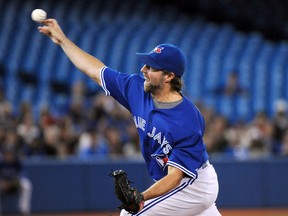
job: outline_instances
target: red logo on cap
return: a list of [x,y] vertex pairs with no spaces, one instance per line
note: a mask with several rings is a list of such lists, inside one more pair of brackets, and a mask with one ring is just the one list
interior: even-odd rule
[[161,47],[156,47],[154,50],[154,52],[158,53],[162,53],[160,52],[165,48]]

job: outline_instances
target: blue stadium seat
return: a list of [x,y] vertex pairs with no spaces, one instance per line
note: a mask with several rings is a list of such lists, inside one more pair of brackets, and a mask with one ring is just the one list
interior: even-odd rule
[[39,59],[43,53],[41,53],[41,49],[43,49],[43,43],[44,39],[43,36],[36,32],[34,33],[34,32],[27,36],[31,39],[31,40],[32,41],[27,43],[29,44],[26,50],[27,53],[29,53],[29,55],[25,55],[23,58],[23,62],[22,66],[24,70],[28,71],[32,71],[36,70],[37,65],[38,66],[40,59]]
[[[4,31],[0,31],[1,40],[0,41],[0,62],[9,62],[10,59],[7,58],[7,56],[12,47],[9,46],[13,45],[13,40],[12,40],[15,34],[13,31],[16,25],[15,20],[15,15],[17,12],[17,7],[19,3],[19,1],[9,1],[9,3],[6,3],[5,8],[4,6],[5,9],[2,15],[3,16],[3,20],[1,23],[1,29],[6,30]],[[17,33],[16,36],[18,35]]]
[[285,70],[287,66],[288,48],[288,44],[283,42],[284,43],[280,43],[276,48],[275,46],[274,58],[272,58],[271,65],[271,70],[269,73],[269,90],[268,94],[269,98],[267,106],[268,110],[268,111],[272,116],[273,114],[273,105],[275,101],[281,99],[285,97],[285,80],[286,72]]
[[269,77],[270,67],[270,62],[269,60],[272,56],[274,48],[273,44],[269,44],[267,43],[262,46],[262,50],[261,50],[256,62],[255,63],[254,85],[254,92],[255,92],[253,101],[255,102],[254,108],[256,112],[259,111],[268,111],[266,106],[268,98],[267,95],[269,95],[268,82],[270,81],[268,75]]

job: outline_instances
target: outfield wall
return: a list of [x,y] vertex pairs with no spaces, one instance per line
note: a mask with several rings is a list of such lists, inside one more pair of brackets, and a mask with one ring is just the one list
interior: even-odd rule
[[[32,212],[58,212],[93,211],[112,210],[116,209],[119,203],[114,194],[114,188],[113,179],[109,176],[110,170],[123,169],[129,173],[129,177],[134,183],[133,185],[141,190],[147,188],[152,182],[147,173],[145,165],[142,161],[128,161],[124,160],[118,161],[111,160],[107,161],[97,161],[61,160],[52,160],[35,159],[25,161],[25,165],[27,173],[33,184]],[[217,202],[218,207],[223,208],[262,207],[288,207],[288,159],[270,159],[258,161],[246,161],[224,160],[213,160],[212,162],[217,170],[220,186],[220,190]],[[14,196],[2,199],[2,205],[4,212],[13,212],[17,210],[16,199]]]

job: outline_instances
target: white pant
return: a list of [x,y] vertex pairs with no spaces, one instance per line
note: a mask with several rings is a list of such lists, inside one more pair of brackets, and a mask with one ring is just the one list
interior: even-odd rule
[[[32,190],[32,186],[31,182],[28,178],[22,177],[20,181],[19,199],[18,205],[19,209],[22,214],[29,214],[31,210],[31,202]],[[0,213],[1,211],[1,204],[0,206]],[[1,199],[0,201],[1,203]],[[0,214],[1,216],[1,212]]]
[[[198,171],[198,178],[194,180],[190,178],[183,178],[179,186],[166,194],[162,196],[146,201],[143,210],[134,216],[170,216],[174,215],[185,216],[221,216],[215,204],[219,189],[217,175],[215,171],[213,166],[209,164],[208,166],[203,169],[201,167]],[[124,210],[122,210],[120,216],[126,216],[131,215]]]

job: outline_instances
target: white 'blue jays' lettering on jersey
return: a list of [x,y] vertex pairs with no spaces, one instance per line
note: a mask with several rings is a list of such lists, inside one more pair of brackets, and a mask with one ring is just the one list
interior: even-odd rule
[[106,67],[101,70],[101,78],[102,86],[107,95],[111,95],[113,97],[126,108],[130,111],[132,115],[139,134],[142,154],[146,162],[149,173],[153,179],[158,180],[167,175],[167,165],[171,165],[180,169],[187,175],[193,178],[197,178],[197,169],[209,158],[202,138],[205,128],[204,118],[194,104],[184,96],[182,102],[178,105],[169,109],[159,109],[155,107],[152,96],[144,91],[144,78],[138,75],[133,75],[121,73]]

